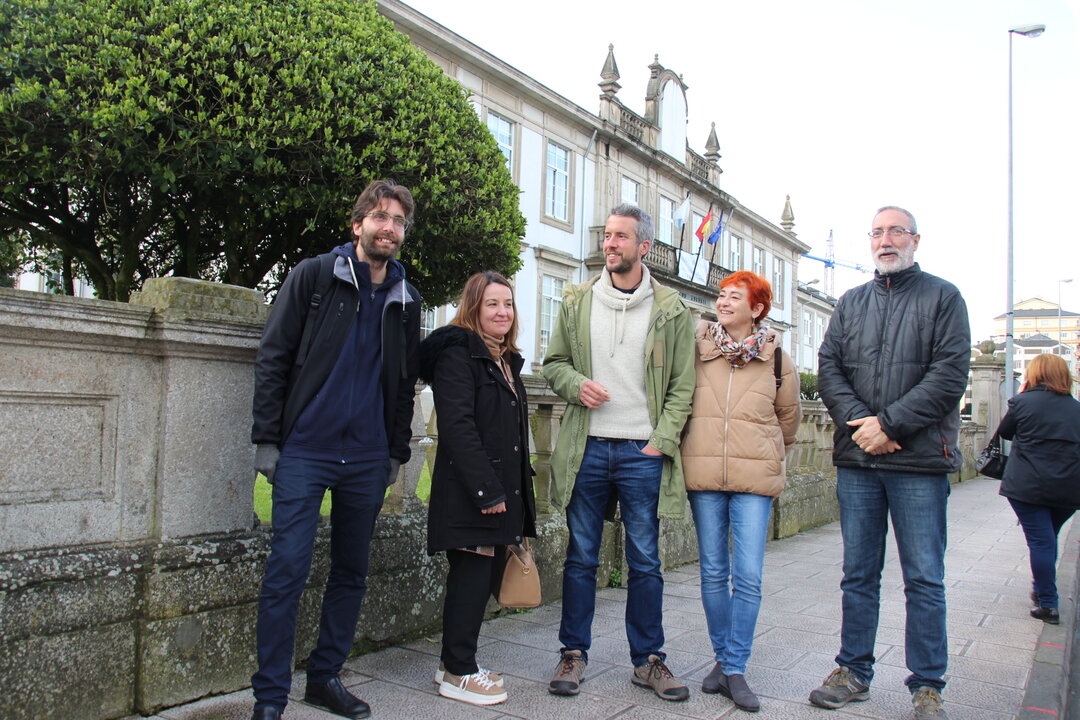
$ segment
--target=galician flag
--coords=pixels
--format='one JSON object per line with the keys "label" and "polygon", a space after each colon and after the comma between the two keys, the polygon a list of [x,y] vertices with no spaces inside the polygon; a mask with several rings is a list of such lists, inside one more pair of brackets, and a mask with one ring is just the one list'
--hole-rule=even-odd
{"label": "galician flag", "polygon": [[676,228],[681,230],[687,219],[690,208],[690,195],[688,194],[681,205],[676,209],[673,218]]}

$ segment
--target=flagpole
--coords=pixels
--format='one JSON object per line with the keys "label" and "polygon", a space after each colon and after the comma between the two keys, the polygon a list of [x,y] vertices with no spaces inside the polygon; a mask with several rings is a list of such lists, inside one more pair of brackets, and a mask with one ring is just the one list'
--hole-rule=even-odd
{"label": "flagpole", "polygon": [[[696,270],[700,259],[702,246],[705,241],[704,235],[699,237],[699,246],[695,258],[695,262],[691,274],[690,282],[695,282]],[[713,206],[711,202],[706,216],[711,221],[711,217]],[[705,284],[707,284],[707,277]],[[706,229],[708,229],[707,225]]]}

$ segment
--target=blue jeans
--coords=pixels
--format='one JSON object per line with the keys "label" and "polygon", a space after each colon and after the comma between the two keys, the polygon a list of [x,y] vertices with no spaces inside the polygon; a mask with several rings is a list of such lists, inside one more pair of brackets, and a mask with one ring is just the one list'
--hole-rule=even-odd
{"label": "blue jeans", "polygon": [[879,615],[880,587],[889,518],[894,528],[905,590],[906,604],[905,650],[907,667],[912,672],[904,682],[912,692],[923,685],[942,690],[947,662],[946,610],[944,584],[944,555],[946,547],[946,510],[950,487],[947,476],[867,469],[837,468],[837,486],[844,550],[841,648],[836,663],[848,668],[869,685],[873,677],[874,649]]}
{"label": "blue jeans", "polygon": [[1047,608],[1057,608],[1059,604],[1056,582],[1056,571],[1059,531],[1074,513],[1074,509],[1051,507],[1031,504],[1010,498],[1008,499],[1022,527],[1029,550],[1030,565],[1033,577],[1034,589],[1038,596],[1038,605]]}
{"label": "blue jeans", "polygon": [[559,637],[564,650],[580,650],[586,659],[591,642],[591,629],[595,608],[596,576],[606,508],[612,492],[617,493],[625,535],[626,557],[629,570],[625,624],[632,663],[636,666],[647,665],[649,654],[666,658],[661,650],[664,643],[662,612],[663,579],[658,546],[659,535],[658,504],[664,456],[652,457],[641,452],[647,441],[615,441],[589,437],[566,512],[569,539],[563,577],[562,620]]}
{"label": "blue jeans", "polygon": [[366,589],[370,541],[385,493],[388,460],[342,463],[282,457],[276,470],[272,493],[272,535],[270,553],[265,564],[256,631],[259,669],[252,677],[256,709],[271,706],[285,708],[291,679],[298,606],[309,573],[322,498],[327,487],[332,493],[330,568],[323,599],[318,641],[308,660],[307,674],[309,682],[324,683],[337,676],[354,642],[356,623]]}
{"label": "blue jeans", "polygon": [[719,491],[690,491],[688,495],[694,519],[699,547],[702,601],[715,658],[725,674],[744,674],[751,650],[761,599],[761,581],[768,526],[771,514],[772,498],[756,494]]}

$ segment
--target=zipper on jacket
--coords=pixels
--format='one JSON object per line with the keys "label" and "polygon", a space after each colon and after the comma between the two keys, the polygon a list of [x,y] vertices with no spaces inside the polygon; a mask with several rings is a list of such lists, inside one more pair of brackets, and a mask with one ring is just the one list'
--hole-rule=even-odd
{"label": "zipper on jacket", "polygon": [[891,310],[892,290],[891,275],[885,277],[887,291],[886,296],[885,321],[885,325],[882,329],[882,333],[879,345],[879,356],[877,370],[875,374],[875,383],[874,402],[880,407],[882,406],[881,399],[881,381],[885,363],[885,356],[884,349],[889,330],[891,323]]}
{"label": "zipper on jacket", "polygon": [[722,467],[723,475],[721,484],[723,492],[727,490],[728,480],[728,432],[730,413],[730,404],[734,374],[736,370],[735,366],[730,364],[727,391],[725,399],[724,418],[723,441],[723,462]]}

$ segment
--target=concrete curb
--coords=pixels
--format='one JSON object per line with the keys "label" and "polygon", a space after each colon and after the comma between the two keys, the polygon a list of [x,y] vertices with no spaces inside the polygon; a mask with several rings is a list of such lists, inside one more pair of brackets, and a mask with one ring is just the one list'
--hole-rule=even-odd
{"label": "concrete curb", "polygon": [[[1046,720],[1050,718],[1068,718],[1071,670],[1080,670],[1072,664],[1072,653],[1080,649],[1075,647],[1078,586],[1080,575],[1077,571],[1080,557],[1080,522],[1072,522],[1059,562],[1057,582],[1059,590],[1059,609],[1061,624],[1056,626],[1045,624],[1037,642],[1035,656],[1022,704],[1016,720]],[[1073,692],[1080,692],[1080,688],[1075,688]]]}

